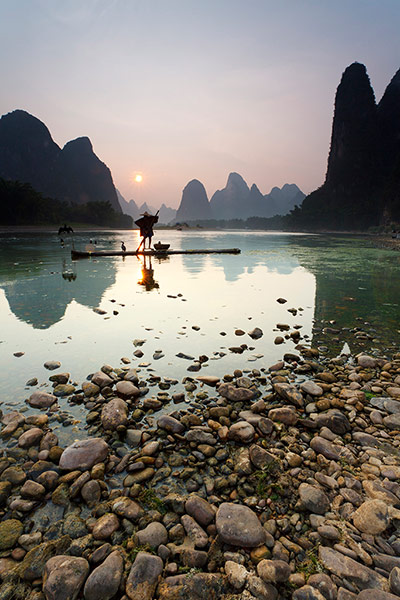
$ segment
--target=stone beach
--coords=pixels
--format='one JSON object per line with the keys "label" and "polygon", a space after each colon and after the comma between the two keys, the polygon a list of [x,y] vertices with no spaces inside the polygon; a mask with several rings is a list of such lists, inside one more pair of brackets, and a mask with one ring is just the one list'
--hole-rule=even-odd
{"label": "stone beach", "polygon": [[[175,391],[176,382],[133,367],[123,358],[123,368],[104,365],[79,386],[58,361],[48,361],[52,391],[30,390],[26,398],[27,408],[1,413],[0,498],[0,600],[144,600],[213,599],[274,600],[285,597],[300,600],[389,600],[400,595],[400,353],[364,349],[361,353],[328,357],[316,348],[299,344],[299,336],[291,336],[297,345],[278,362],[258,369],[238,370],[220,377],[191,373],[179,383],[184,391]],[[65,427],[73,423],[67,407],[83,406],[87,423],[77,439],[61,446],[55,429],[62,411]],[[259,338],[263,331],[254,327],[250,337]]]}

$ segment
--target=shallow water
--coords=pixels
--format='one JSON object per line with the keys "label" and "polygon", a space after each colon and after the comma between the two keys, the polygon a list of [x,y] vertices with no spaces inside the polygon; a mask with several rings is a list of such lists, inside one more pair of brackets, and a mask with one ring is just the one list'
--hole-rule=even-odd
{"label": "shallow water", "polygon": [[[375,339],[367,347],[396,349],[399,343],[400,313],[400,254],[394,251],[374,248],[367,238],[361,238],[257,232],[158,231],[155,239],[170,243],[173,249],[240,247],[241,255],[178,255],[151,261],[133,256],[70,260],[71,243],[83,250],[92,239],[96,248],[118,250],[123,240],[129,251],[137,246],[137,232],[112,231],[74,234],[62,247],[56,234],[0,235],[0,390],[3,406],[20,405],[34,388],[26,388],[24,383],[36,376],[46,390],[51,373],[42,366],[48,360],[59,360],[62,366],[57,372],[69,372],[78,384],[105,363],[119,367],[123,356],[131,359],[133,366],[146,370],[153,369],[161,376],[180,379],[186,375],[197,376],[186,369],[195,361],[176,357],[179,352],[197,359],[201,354],[210,357],[197,375],[222,375],[238,368],[248,369],[268,367],[285,353],[294,351],[295,343],[289,339],[282,345],[274,345],[277,322],[301,326],[302,343],[325,344],[340,349],[344,341],[357,346],[353,333],[324,337],[318,332],[321,320],[331,327],[352,327],[356,324]],[[140,348],[145,354],[140,360],[133,356],[136,339],[146,340]],[[263,337],[253,341],[248,334],[255,326],[263,329]],[[242,355],[231,353],[228,348],[248,344]],[[287,308],[303,308],[294,316]],[[234,335],[237,328],[247,332],[242,336]],[[276,303],[279,296],[288,300],[286,304]],[[100,315],[92,309],[103,309],[107,314]],[[17,352],[24,352],[20,358],[13,355]]]}

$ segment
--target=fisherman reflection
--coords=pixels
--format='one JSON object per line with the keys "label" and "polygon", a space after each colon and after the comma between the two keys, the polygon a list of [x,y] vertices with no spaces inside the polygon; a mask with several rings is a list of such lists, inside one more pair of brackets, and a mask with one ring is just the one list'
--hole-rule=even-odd
{"label": "fisherman reflection", "polygon": [[145,287],[146,291],[150,291],[154,289],[159,289],[159,284],[154,279],[154,271],[152,267],[151,256],[144,256],[141,268],[141,277],[137,283]]}

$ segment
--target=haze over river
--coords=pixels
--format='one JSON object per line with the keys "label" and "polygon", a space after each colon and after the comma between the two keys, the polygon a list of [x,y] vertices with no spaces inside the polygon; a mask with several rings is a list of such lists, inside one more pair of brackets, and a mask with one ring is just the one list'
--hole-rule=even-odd
{"label": "haze over river", "polygon": [[[397,349],[400,337],[400,256],[398,252],[375,248],[368,238],[257,232],[208,232],[203,230],[185,231],[157,231],[153,241],[169,242],[173,249],[240,247],[240,255],[177,255],[149,261],[135,256],[94,258],[71,261],[71,244],[83,250],[92,239],[98,249],[119,250],[122,240],[130,251],[138,245],[137,231],[78,232],[61,244],[56,233],[0,234],[0,391],[3,407],[22,405],[35,388],[24,385],[35,376],[44,389],[52,389],[48,379],[51,373],[42,366],[48,360],[61,361],[59,372],[69,372],[78,385],[104,364],[122,368],[121,357],[130,358],[132,366],[144,370],[153,369],[157,375],[181,380],[184,376],[223,375],[236,369],[266,369],[288,352],[295,352],[296,343],[290,338],[280,345],[274,343],[275,338],[297,330],[301,333],[300,343],[318,346],[322,352],[339,353],[346,341],[353,352],[363,348]],[[200,356],[208,356],[198,373],[187,370]],[[262,337],[254,340],[247,334],[257,326],[263,331]],[[243,344],[247,346],[241,354],[228,350]],[[277,323],[290,325],[289,331],[278,331]],[[132,353],[142,349],[143,357],[137,358]],[[285,298],[288,302],[279,304],[277,298]],[[239,336],[234,332],[239,329],[246,333]],[[323,333],[324,326],[334,330]],[[180,352],[190,358],[176,357]],[[296,315],[287,309],[297,309]]]}

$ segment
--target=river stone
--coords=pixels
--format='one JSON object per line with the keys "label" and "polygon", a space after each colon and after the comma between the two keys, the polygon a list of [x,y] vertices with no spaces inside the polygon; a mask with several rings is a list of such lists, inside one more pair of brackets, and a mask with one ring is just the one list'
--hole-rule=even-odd
{"label": "river stone", "polygon": [[81,489],[81,496],[88,506],[94,506],[100,501],[101,497],[101,489],[100,485],[97,480],[90,480],[84,484]]}
{"label": "river stone", "polygon": [[61,365],[62,364],[58,361],[53,360],[49,361],[46,361],[43,366],[47,369],[50,370],[54,370],[60,367]]}
{"label": "river stone", "polygon": [[[318,589],[310,585],[304,585],[293,592],[292,596],[292,600],[327,600],[327,597],[322,594]],[[356,597],[353,593],[352,596]]]}
{"label": "river stone", "polygon": [[375,359],[374,358],[367,355],[361,355],[357,357],[357,362],[360,367],[365,368],[375,368],[377,364]]}
{"label": "river stone", "polygon": [[299,487],[299,495],[301,503],[304,508],[312,513],[323,515],[329,510],[330,504],[329,500],[325,493],[320,489],[316,487],[306,483],[301,483]]}
{"label": "river stone", "polygon": [[47,600],[75,600],[78,596],[81,588],[86,578],[89,571],[89,564],[86,559],[78,557],[73,557],[65,555],[60,555],[52,558],[47,561],[44,572],[43,585],[43,591]]}
{"label": "river stone", "polygon": [[135,561],[131,568],[126,585],[126,593],[130,600],[152,600],[159,579],[163,570],[163,562],[161,558],[145,552],[139,552],[136,557]]}
{"label": "river stone", "polygon": [[108,386],[112,386],[114,382],[114,380],[105,373],[102,371],[98,371],[92,375],[91,382],[101,388]]}
{"label": "river stone", "polygon": [[233,424],[229,429],[228,438],[240,443],[244,443],[246,444],[250,442],[254,439],[255,431],[254,427],[249,423],[245,421],[240,421]]}
{"label": "river stone", "polygon": [[248,576],[248,572],[246,568],[242,565],[230,560],[226,561],[224,566],[225,572],[228,578],[229,583],[237,590],[242,590],[246,582]]}
{"label": "river stone", "polygon": [[268,414],[268,418],[275,422],[280,422],[286,425],[296,425],[298,420],[298,416],[293,408],[286,407],[280,407],[269,410]]}
{"label": "river stone", "polygon": [[400,567],[397,567],[397,566],[392,569],[390,573],[389,578],[390,591],[398,596],[400,595]]}
{"label": "river stone", "polygon": [[36,391],[29,397],[28,402],[31,407],[38,408],[47,408],[53,405],[57,401],[57,397],[54,395],[46,392],[40,391]]}
{"label": "river stone", "polygon": [[202,383],[203,383],[212,387],[214,387],[220,382],[220,378],[215,376],[200,376],[196,378],[196,379]]}
{"label": "river stone", "polygon": [[222,503],[219,508],[216,515],[216,527],[219,535],[222,542],[235,546],[250,548],[262,545],[265,541],[266,536],[263,528],[256,514],[247,506],[230,503]]}
{"label": "river stone", "polygon": [[322,396],[324,392],[323,390],[319,385],[312,381],[306,381],[302,383],[301,383],[300,387],[301,391],[312,396],[319,397],[317,396]]}
{"label": "river stone", "polygon": [[323,566],[329,571],[340,578],[344,578],[360,590],[371,588],[388,591],[388,580],[380,574],[351,558],[331,548],[319,546],[319,558]]}
{"label": "river stone", "polygon": [[116,391],[118,395],[125,399],[136,398],[140,395],[140,389],[133,384],[135,383],[125,380],[127,381],[119,381],[116,385]]}
{"label": "river stone", "polygon": [[119,527],[119,521],[117,516],[112,513],[106,513],[97,520],[93,528],[92,533],[95,540],[104,540],[109,538]]}
{"label": "river stone", "polygon": [[179,421],[173,417],[166,415],[162,415],[157,421],[157,425],[158,427],[167,431],[171,433],[178,434],[182,433],[185,429],[184,425]]}
{"label": "river stone", "polygon": [[0,551],[6,550],[12,548],[16,543],[18,539],[21,535],[23,531],[23,525],[20,520],[14,519],[7,519],[7,520],[0,522]]}
{"label": "river stone", "polygon": [[192,442],[199,444],[203,444],[214,445],[216,444],[216,440],[213,435],[213,434],[206,431],[199,427],[195,427],[187,432],[186,437],[187,441]]}
{"label": "river stone", "polygon": [[252,574],[249,574],[247,582],[247,587],[248,591],[253,595],[251,596],[261,600],[276,600],[278,595],[278,591],[272,584],[264,582],[261,578]]}
{"label": "river stone", "polygon": [[270,583],[274,583],[283,582],[287,581],[291,573],[290,565],[286,562],[281,560],[271,560],[265,559],[260,561],[257,565],[257,573],[265,582]]}
{"label": "river stone", "polygon": [[396,386],[398,387],[388,387],[387,389],[387,393],[392,397],[400,400],[400,387]]}
{"label": "river stone", "polygon": [[123,559],[120,553],[116,550],[106,558],[102,564],[95,568],[86,581],[84,589],[84,596],[85,600],[109,600],[117,594],[123,573]]}
{"label": "river stone", "polygon": [[398,596],[391,593],[380,590],[372,589],[365,589],[358,594],[357,600],[398,600]]}
{"label": "river stone", "polygon": [[143,510],[139,504],[127,497],[123,496],[116,499],[112,504],[112,511],[120,517],[125,518],[131,521],[136,522],[143,512]]}
{"label": "river stone", "polygon": [[282,398],[297,407],[302,408],[304,405],[304,400],[302,394],[293,386],[287,383],[275,383],[273,387],[275,392]]}
{"label": "river stone", "polygon": [[46,492],[45,487],[39,483],[31,480],[27,480],[20,489],[20,493],[22,497],[33,499],[40,499]]}
{"label": "river stone", "polygon": [[71,538],[64,534],[63,536],[54,541],[44,542],[28,551],[23,560],[18,567],[18,576],[27,581],[33,581],[43,576],[43,572],[46,562],[51,558],[56,555],[64,554],[71,544]]}
{"label": "river stone", "polygon": [[328,440],[319,436],[317,436],[312,439],[310,443],[310,447],[318,454],[322,454],[326,459],[338,461],[341,455],[340,451],[340,447],[334,444]]}
{"label": "river stone", "polygon": [[98,395],[100,391],[100,387],[92,382],[87,382],[87,381],[82,383],[82,389],[85,396],[86,397],[91,397],[96,396]]}
{"label": "river stone", "polygon": [[258,327],[256,327],[247,333],[253,339],[258,339],[262,337],[263,335],[263,331]]}
{"label": "river stone", "polygon": [[61,456],[59,463],[60,468],[69,471],[76,470],[80,470],[84,471],[90,469],[96,464],[104,461],[107,456],[109,447],[107,443],[102,438],[89,438],[89,439],[77,441],[72,444],[65,449]]}
{"label": "river stone", "polygon": [[126,403],[120,398],[113,398],[103,406],[101,414],[101,419],[102,425],[105,430],[114,430],[121,426],[125,426],[128,421],[128,407]]}
{"label": "river stone", "polygon": [[136,537],[138,545],[148,545],[156,550],[161,544],[166,544],[168,541],[168,534],[167,530],[163,524],[158,522],[151,522],[143,529],[137,532]]}
{"label": "river stone", "polygon": [[353,513],[353,522],[356,528],[361,532],[373,535],[378,535],[384,532],[388,527],[390,520],[387,504],[384,501],[375,499],[376,500],[367,500]]}
{"label": "river stone", "polygon": [[195,548],[205,548],[208,544],[208,536],[201,526],[196,522],[194,518],[188,515],[183,515],[181,518],[181,522],[188,536],[194,543]]}
{"label": "river stone", "polygon": [[189,497],[185,504],[185,509],[187,514],[194,518],[201,526],[205,527],[209,525],[214,520],[215,516],[215,511],[212,505],[208,503],[205,499],[195,495]]}
{"label": "river stone", "polygon": [[383,418],[383,422],[386,427],[393,430],[400,430],[400,413],[395,413],[387,416]]}
{"label": "river stone", "polygon": [[[230,597],[237,598],[237,596],[227,595],[228,589],[226,578],[220,574],[214,573],[189,573],[185,575],[179,575],[165,578],[160,584],[158,588],[158,600],[202,600],[207,599],[212,600],[227,599]],[[249,595],[247,600],[252,600],[253,597]]]}
{"label": "river stone", "polygon": [[33,446],[38,445],[43,436],[43,431],[38,428],[31,428],[23,433],[18,439],[18,446],[22,448],[29,448]]}
{"label": "river stone", "polygon": [[218,386],[218,393],[222,396],[233,402],[245,402],[253,399],[254,395],[254,391],[247,388],[238,388],[233,385],[229,383],[223,383]]}
{"label": "river stone", "polygon": [[365,492],[368,497],[372,499],[382,500],[387,504],[392,505],[396,505],[400,502],[397,496],[382,486],[380,480],[364,480],[362,484]]}
{"label": "river stone", "polygon": [[374,448],[378,448],[381,444],[381,442],[376,438],[370,434],[364,432],[358,431],[357,431],[352,434],[353,440],[363,446]]}
{"label": "river stone", "polygon": [[258,469],[262,469],[271,464],[275,463],[276,461],[275,457],[270,453],[266,450],[260,446],[255,444],[250,447],[249,452],[249,456],[252,464]]}
{"label": "river stone", "polygon": [[340,410],[336,409],[330,409],[325,412],[318,414],[315,420],[320,428],[324,427],[328,427],[331,431],[339,435],[343,435],[351,430],[351,426],[348,419]]}

